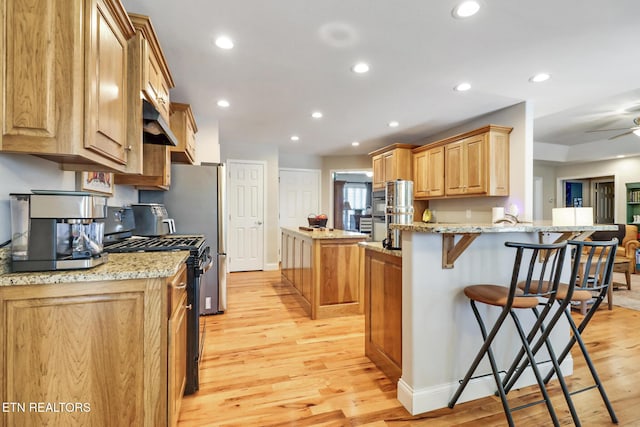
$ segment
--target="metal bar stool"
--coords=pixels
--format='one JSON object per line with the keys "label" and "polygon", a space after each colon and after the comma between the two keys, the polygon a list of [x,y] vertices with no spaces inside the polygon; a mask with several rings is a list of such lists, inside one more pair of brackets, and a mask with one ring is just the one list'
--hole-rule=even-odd
{"label": "metal bar stool", "polygon": [[[551,370],[545,377],[544,382],[548,383],[553,375],[557,372],[576,426],[581,425],[569,396],[596,388],[598,388],[613,423],[618,423],[617,418],[604,389],[582,339],[581,334],[607,294],[611,285],[612,275],[617,245],[617,238],[611,241],[584,242],[580,241],[569,241],[568,244],[573,247],[573,264],[570,284],[558,284],[555,300],[560,304],[556,315],[565,315],[573,335],[561,353]],[[566,393],[564,382],[559,367],[569,353],[576,341],[578,343],[596,385],[594,385]],[[521,351],[503,380],[503,385],[506,393],[512,388],[526,366],[527,362],[523,357],[525,352]],[[572,302],[578,304],[592,303],[580,325],[576,326],[571,314],[571,307],[569,306]],[[539,340],[532,349],[534,355],[539,349],[541,344]],[[514,369],[518,361],[522,362],[518,369]],[[519,288],[523,288],[525,284],[519,283]]]}
{"label": "metal bar stool", "polygon": [[[508,423],[513,426],[512,411],[531,406],[525,405],[511,409],[508,403],[505,390],[491,345],[509,314],[517,330],[528,364],[534,373],[545,403],[554,425],[558,426],[559,422],[545,386],[544,379],[537,366],[531,344],[534,336],[538,335],[534,346],[542,345],[547,339],[559,317],[554,315],[546,324],[544,322],[551,312],[551,308],[554,303],[567,247],[566,242],[543,244],[506,242],[505,246],[516,248],[516,255],[511,280],[510,287],[490,284],[482,284],[465,287],[464,292],[469,299],[471,307],[478,322],[484,342],[449,403],[449,408],[453,408],[475,372],[482,359],[487,355],[490,363],[492,372]],[[478,302],[503,308],[489,333],[481,317],[477,307]],[[526,333],[518,316],[520,309],[537,309],[540,297],[544,298],[545,306],[538,314],[532,327]],[[525,283],[522,289],[518,288],[518,283]],[[555,358],[552,354],[552,360],[555,364]],[[516,364],[521,360],[516,359]]]}

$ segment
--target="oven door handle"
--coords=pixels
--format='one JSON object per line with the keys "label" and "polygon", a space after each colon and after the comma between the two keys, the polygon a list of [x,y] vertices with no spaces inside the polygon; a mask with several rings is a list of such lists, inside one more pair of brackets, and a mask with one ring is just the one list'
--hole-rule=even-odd
{"label": "oven door handle", "polygon": [[202,274],[206,273],[213,265],[214,260],[210,253],[208,252],[207,251],[206,258],[206,263],[202,268],[201,266],[200,273]]}

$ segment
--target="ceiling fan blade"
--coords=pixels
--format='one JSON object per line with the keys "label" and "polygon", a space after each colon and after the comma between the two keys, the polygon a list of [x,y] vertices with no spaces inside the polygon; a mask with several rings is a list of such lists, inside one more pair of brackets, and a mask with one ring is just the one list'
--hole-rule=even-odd
{"label": "ceiling fan blade", "polygon": [[631,129],[628,127],[624,127],[626,128],[619,128],[607,129],[589,130],[585,131],[585,133],[603,132],[612,131],[618,131],[627,130]]}
{"label": "ceiling fan blade", "polygon": [[613,136],[609,138],[608,139],[608,140],[612,140],[626,135],[634,133],[633,132],[633,130],[628,130],[630,131],[626,132]]}

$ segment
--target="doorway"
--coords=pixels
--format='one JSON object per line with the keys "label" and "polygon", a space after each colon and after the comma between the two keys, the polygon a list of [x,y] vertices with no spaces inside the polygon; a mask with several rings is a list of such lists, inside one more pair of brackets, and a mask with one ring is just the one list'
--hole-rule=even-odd
{"label": "doorway", "polygon": [[372,171],[337,171],[332,173],[333,187],[333,208],[334,228],[350,231],[361,231],[361,218],[371,218],[372,196]]}
{"label": "doorway", "polygon": [[613,224],[615,221],[615,176],[602,176],[600,177],[590,177],[571,179],[565,179],[561,181],[563,195],[562,198],[564,207],[593,207],[594,223],[599,224]]}

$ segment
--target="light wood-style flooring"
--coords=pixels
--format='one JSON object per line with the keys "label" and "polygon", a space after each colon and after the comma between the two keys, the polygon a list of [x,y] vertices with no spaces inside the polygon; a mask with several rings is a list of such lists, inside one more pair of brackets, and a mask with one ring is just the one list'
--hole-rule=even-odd
{"label": "light wood-style flooring", "polygon": [[[201,371],[200,391],[184,398],[180,416],[180,427],[195,426],[396,426],[506,426],[499,398],[489,397],[412,417],[396,399],[396,387],[364,355],[364,324],[363,315],[311,321],[297,303],[291,287],[280,282],[280,272],[230,273],[228,284],[228,309],[225,314],[206,317],[206,344]],[[614,307],[613,312],[601,308],[585,332],[584,338],[618,416],[620,426],[640,426],[640,312]],[[591,390],[574,397],[583,426],[613,426],[597,391]],[[551,426],[545,405],[541,404],[513,413],[517,426]],[[574,389],[591,384],[591,378],[580,356],[574,352],[575,372],[568,380],[569,387]],[[562,425],[573,425],[557,382],[553,382],[550,391]],[[538,400],[540,395],[536,386],[509,393],[511,405]]]}

